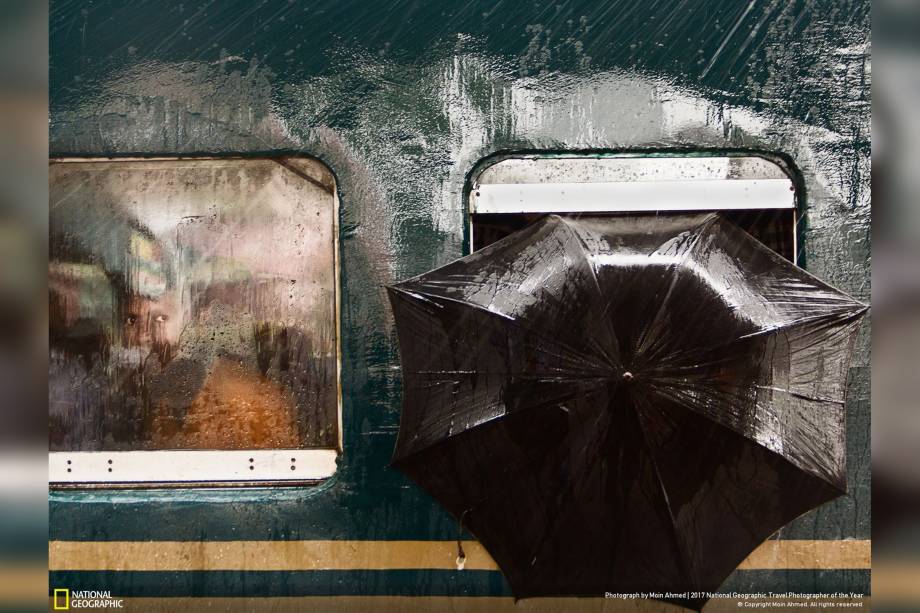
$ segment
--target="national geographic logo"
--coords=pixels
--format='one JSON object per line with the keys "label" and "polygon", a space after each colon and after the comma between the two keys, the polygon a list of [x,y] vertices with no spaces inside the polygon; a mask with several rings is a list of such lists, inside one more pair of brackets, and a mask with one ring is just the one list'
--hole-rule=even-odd
{"label": "national geographic logo", "polygon": [[70,607],[69,602],[69,589],[63,588],[65,589],[54,589],[53,594],[53,609],[58,610],[69,610]]}
{"label": "national geographic logo", "polygon": [[85,609],[124,609],[124,599],[113,598],[110,591],[84,590],[71,590],[67,588],[55,588],[53,592],[53,610]]}

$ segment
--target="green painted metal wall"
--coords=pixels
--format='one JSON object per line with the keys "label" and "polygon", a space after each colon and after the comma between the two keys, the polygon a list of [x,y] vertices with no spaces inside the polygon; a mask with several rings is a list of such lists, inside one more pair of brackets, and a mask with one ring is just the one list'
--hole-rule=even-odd
{"label": "green painted metal wall", "polygon": [[[335,478],[319,488],[239,491],[57,492],[50,497],[51,540],[452,539],[458,527],[431,499],[387,465],[398,427],[400,392],[397,344],[383,285],[447,263],[465,252],[465,214],[461,199],[466,175],[480,159],[502,150],[745,149],[786,155],[800,171],[805,193],[804,261],[811,272],[865,301],[869,301],[870,139],[869,1],[860,0],[738,0],[478,1],[230,1],[51,1],[50,148],[54,156],[307,153],[323,159],[337,175],[341,200],[344,452]],[[508,594],[499,573],[480,571],[327,571],[308,573],[55,573],[55,584],[136,594]],[[848,405],[849,495],[795,521],[778,536],[796,539],[869,538],[869,325],[864,326],[850,376]],[[868,571],[739,571],[729,580],[728,589],[868,592]]]}

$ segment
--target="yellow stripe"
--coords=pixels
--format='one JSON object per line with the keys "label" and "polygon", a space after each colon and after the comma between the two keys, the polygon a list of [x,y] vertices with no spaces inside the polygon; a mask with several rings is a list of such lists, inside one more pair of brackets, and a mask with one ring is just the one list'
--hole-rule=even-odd
{"label": "yellow stripe", "polygon": [[[119,570],[142,571],[245,570],[255,571],[428,569],[456,569],[457,547],[455,541],[337,541],[123,542],[91,542],[53,541],[49,543],[49,563],[52,570]],[[467,569],[497,570],[495,563],[478,542],[464,543]]]}
{"label": "yellow stripe", "polygon": [[833,541],[811,540],[773,540],[765,542],[747,557],[738,568],[747,569],[871,569],[871,540],[845,540]]}
{"label": "yellow stripe", "polygon": [[[255,541],[111,542],[51,541],[49,545],[49,566],[51,570],[189,571],[204,570],[278,571],[421,569],[456,569],[456,541]],[[766,541],[741,564],[740,569],[867,569],[871,567],[870,540],[823,541]],[[473,570],[497,570],[497,566],[481,544],[472,541],[463,543],[466,559],[465,569]]]}

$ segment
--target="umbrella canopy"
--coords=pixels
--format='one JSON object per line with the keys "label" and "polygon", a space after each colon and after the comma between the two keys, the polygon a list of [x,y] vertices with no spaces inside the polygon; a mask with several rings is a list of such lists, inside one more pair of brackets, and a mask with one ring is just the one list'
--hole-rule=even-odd
{"label": "umbrella canopy", "polygon": [[798,268],[716,214],[564,218],[552,215],[472,255],[389,288],[399,339],[403,371],[403,411],[393,463],[448,509],[491,553],[517,597],[548,595],[600,596],[607,592],[670,592],[690,607],[706,601],[688,592],[713,592],[755,547],[793,518],[846,492],[844,385],[858,322],[866,307]]}

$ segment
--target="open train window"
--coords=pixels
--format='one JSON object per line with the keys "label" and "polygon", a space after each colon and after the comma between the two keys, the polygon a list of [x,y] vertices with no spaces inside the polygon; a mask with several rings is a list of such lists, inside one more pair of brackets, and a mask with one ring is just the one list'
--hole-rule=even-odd
{"label": "open train window", "polygon": [[50,166],[49,318],[50,348],[49,394],[50,482],[54,487],[284,483],[316,482],[332,475],[341,446],[341,398],[339,380],[338,202],[334,177],[326,166],[308,157],[262,159],[212,158],[184,159],[54,159]]}
{"label": "open train window", "polygon": [[467,187],[470,216],[470,245],[473,252],[525,226],[543,214],[665,214],[690,211],[718,211],[778,253],[795,263],[798,255],[796,232],[796,191],[792,179],[778,163],[766,158],[748,155],[600,154],[523,154],[500,156],[489,160],[472,173]]}

